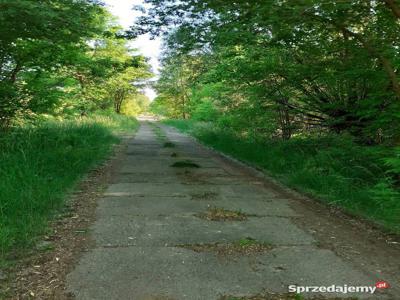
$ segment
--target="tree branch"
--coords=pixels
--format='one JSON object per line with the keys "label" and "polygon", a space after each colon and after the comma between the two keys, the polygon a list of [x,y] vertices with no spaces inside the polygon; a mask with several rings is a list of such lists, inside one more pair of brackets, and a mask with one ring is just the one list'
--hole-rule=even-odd
{"label": "tree branch", "polygon": [[400,8],[397,4],[396,6],[395,0],[384,0],[385,4],[392,12],[394,16],[398,19],[400,19]]}

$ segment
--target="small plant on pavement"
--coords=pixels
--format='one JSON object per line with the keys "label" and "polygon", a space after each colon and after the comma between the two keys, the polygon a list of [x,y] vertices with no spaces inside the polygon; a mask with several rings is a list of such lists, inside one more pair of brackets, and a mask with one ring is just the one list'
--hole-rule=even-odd
{"label": "small plant on pavement", "polygon": [[227,210],[223,208],[213,207],[209,207],[206,212],[201,213],[197,214],[198,217],[204,219],[212,221],[243,221],[247,220],[248,216],[248,215],[239,211],[235,211]]}

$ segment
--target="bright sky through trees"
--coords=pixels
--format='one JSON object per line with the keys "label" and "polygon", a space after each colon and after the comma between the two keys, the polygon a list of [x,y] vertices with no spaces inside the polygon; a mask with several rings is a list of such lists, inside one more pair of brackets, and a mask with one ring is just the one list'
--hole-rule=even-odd
{"label": "bright sky through trees", "polygon": [[[119,18],[120,25],[127,29],[133,24],[136,17],[140,15],[140,13],[133,10],[134,5],[143,5],[143,0],[105,0],[107,7],[112,14]],[[148,34],[136,38],[136,40],[131,42],[131,45],[139,50],[141,54],[145,56],[150,58],[150,63],[155,73],[157,73],[159,66],[158,58],[159,56],[161,45],[161,40],[159,39],[151,40]],[[147,88],[145,91],[147,96],[152,100],[155,98],[156,94],[153,89]]]}

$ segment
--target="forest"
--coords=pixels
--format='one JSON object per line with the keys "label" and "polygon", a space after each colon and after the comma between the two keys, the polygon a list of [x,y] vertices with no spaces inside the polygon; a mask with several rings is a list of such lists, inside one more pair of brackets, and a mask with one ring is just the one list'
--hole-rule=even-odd
{"label": "forest", "polygon": [[107,10],[95,1],[61,1],[1,1],[0,62],[0,91],[2,99],[0,109],[0,127],[4,130],[20,120],[33,120],[47,115],[52,116],[85,115],[97,110],[113,110],[118,113],[124,110],[140,110],[144,99],[138,95],[138,89],[144,80],[152,76],[145,58],[129,48],[121,28]]}
{"label": "forest", "polygon": [[400,61],[400,3],[394,0],[376,1],[331,1],[315,0],[293,1],[220,1],[196,0],[188,1],[146,0],[151,6],[128,33],[135,36],[145,33],[163,37],[165,43],[160,77],[156,85],[159,97],[150,105],[153,112],[162,114],[168,119],[167,123],[194,135],[205,144],[259,167],[288,185],[356,215],[360,215],[391,230],[398,231],[400,222],[400,79],[399,75]]}

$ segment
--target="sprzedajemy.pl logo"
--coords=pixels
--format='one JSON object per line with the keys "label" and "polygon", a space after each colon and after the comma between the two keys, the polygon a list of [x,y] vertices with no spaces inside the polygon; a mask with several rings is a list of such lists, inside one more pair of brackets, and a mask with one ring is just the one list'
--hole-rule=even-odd
{"label": "sprzedajemy.pl logo", "polygon": [[344,294],[353,293],[367,293],[374,294],[377,289],[385,289],[391,287],[388,283],[384,281],[379,281],[373,286],[365,286],[341,285],[319,286],[311,286],[289,285],[288,288],[289,292],[298,294],[303,293],[340,293]]}

